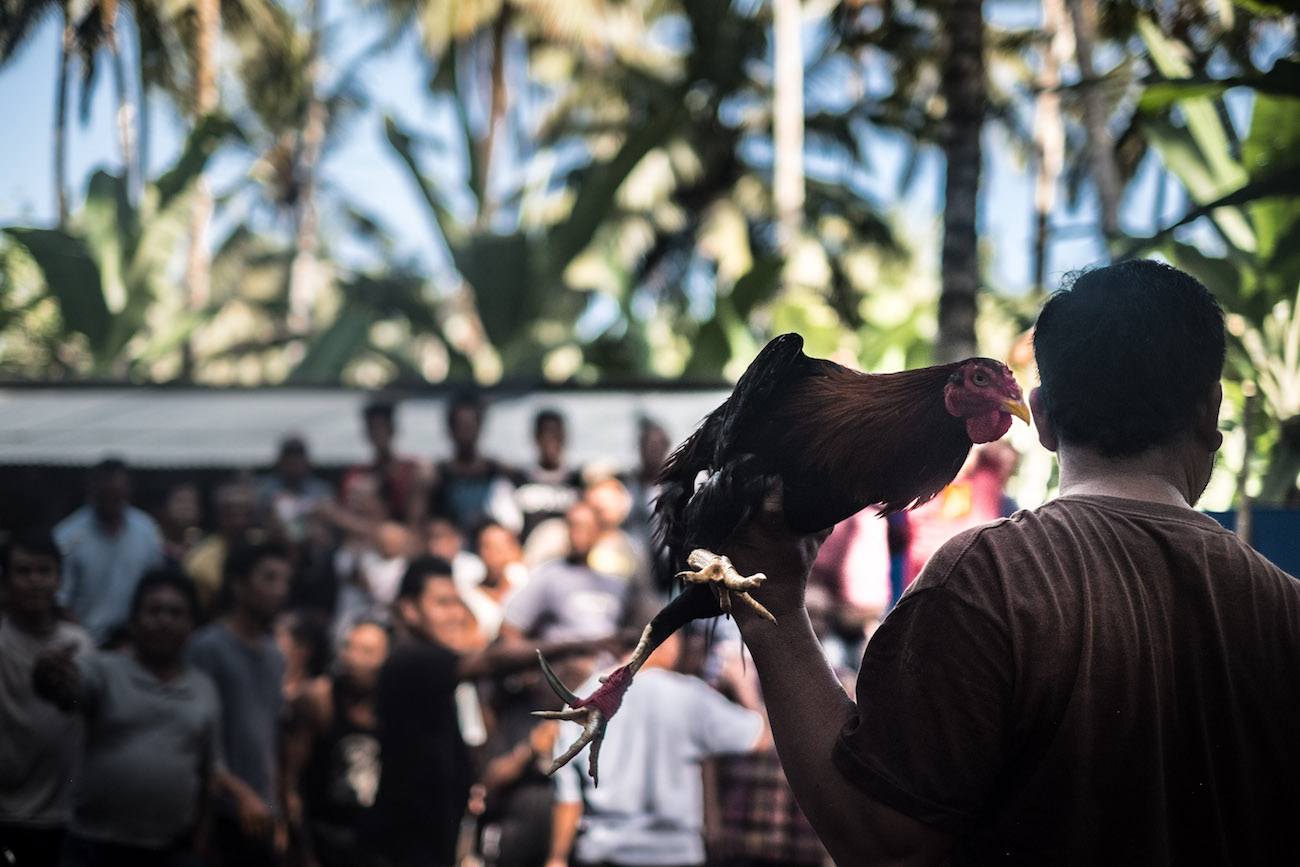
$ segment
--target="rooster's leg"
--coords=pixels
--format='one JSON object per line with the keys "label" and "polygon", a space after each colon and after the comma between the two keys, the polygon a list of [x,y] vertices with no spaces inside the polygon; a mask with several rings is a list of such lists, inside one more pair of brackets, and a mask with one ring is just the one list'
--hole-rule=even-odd
{"label": "rooster's leg", "polygon": [[704,549],[695,549],[688,555],[687,562],[697,571],[682,571],[676,576],[689,583],[714,583],[719,585],[719,602],[724,611],[730,613],[730,597],[731,593],[753,608],[762,617],[774,623],[775,617],[747,592],[760,586],[767,579],[763,573],[746,576],[741,575],[726,555],[718,555]]}
{"label": "rooster's leg", "polygon": [[608,720],[616,712],[633,677],[653,651],[651,643],[652,627],[647,625],[629,661],[623,666],[607,676],[600,678],[602,686],[586,699],[581,699],[565,687],[539,651],[538,656],[545,677],[552,688],[566,703],[562,711],[535,711],[534,715],[544,718],[576,722],[583,725],[582,734],[562,755],[554,760],[547,773],[552,774],[571,760],[590,743],[588,771],[594,785],[598,783],[598,758]]}

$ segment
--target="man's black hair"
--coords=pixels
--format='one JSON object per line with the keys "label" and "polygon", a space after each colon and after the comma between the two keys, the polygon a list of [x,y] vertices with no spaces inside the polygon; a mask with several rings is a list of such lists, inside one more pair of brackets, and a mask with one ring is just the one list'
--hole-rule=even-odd
{"label": "man's black hair", "polygon": [[1148,260],[1131,260],[1074,275],[1045,305],[1038,319],[1033,343],[1041,381],[1041,399],[1061,441],[1092,448],[1109,457],[1133,455],[1169,441],[1192,425],[1204,400],[1221,375],[1225,357],[1225,330],[1222,310],[1206,287],[1193,277],[1166,264]]}
{"label": "man's black hair", "polygon": [[280,444],[278,454],[281,459],[291,455],[306,456],[308,452],[305,440],[301,436],[293,435],[282,440]]}
{"label": "man's black hair", "polygon": [[534,417],[534,438],[539,437],[545,424],[554,424],[558,425],[562,435],[565,431],[566,423],[564,416],[557,410],[553,408],[543,408],[536,413]]}
{"label": "man's black hair", "polygon": [[328,617],[322,612],[312,609],[300,609],[291,613],[288,629],[293,641],[307,650],[306,672],[309,677],[319,677],[327,672],[332,656],[330,625]]}
{"label": "man's black hair", "polygon": [[17,549],[21,549],[31,554],[50,557],[61,567],[62,561],[62,553],[50,531],[46,529],[34,528],[27,528],[13,532],[0,548],[0,574],[8,575],[13,552]]}
{"label": "man's black hair", "polygon": [[147,596],[156,590],[164,587],[173,589],[185,600],[192,621],[198,623],[200,611],[200,604],[196,588],[191,578],[175,566],[166,566],[145,572],[138,583],[133,594],[130,609],[130,619],[135,620]]}
{"label": "man's black hair", "polygon": [[374,400],[366,404],[362,411],[363,418],[367,423],[376,418],[386,421],[390,426],[394,426],[395,410],[395,405],[391,402],[383,400]]}
{"label": "man's black hair", "polygon": [[481,536],[488,530],[494,528],[499,528],[514,533],[497,519],[489,517],[485,517],[473,526],[469,535],[469,542],[472,549],[475,553],[479,552]]}
{"label": "man's black hair", "polygon": [[127,463],[121,457],[111,456],[101,460],[90,468],[90,478],[95,481],[102,480],[116,474],[129,472]]}
{"label": "man's black hair", "polygon": [[663,425],[646,415],[642,415],[637,418],[637,423],[638,435],[643,437],[652,432],[660,432],[667,438],[667,432]]}
{"label": "man's black hair", "polygon": [[483,398],[475,391],[465,390],[454,393],[448,401],[446,419],[449,426],[455,414],[459,409],[468,409],[473,411],[481,421],[486,410]]}
{"label": "man's black hair", "polygon": [[55,561],[55,568],[61,568],[64,563],[64,553],[60,550],[53,534],[46,529],[27,528],[14,531],[0,547],[0,577],[8,581],[10,564],[14,550],[20,549],[36,556],[47,556]]}
{"label": "man's black hair", "polygon": [[223,577],[227,590],[234,582],[246,580],[262,560],[272,558],[290,560],[289,552],[285,547],[272,543],[263,543],[259,544],[236,544],[227,551],[223,571]]}
{"label": "man's black hair", "polygon": [[430,556],[421,556],[411,561],[402,578],[397,597],[400,600],[416,601],[423,594],[427,581],[433,578],[452,580],[452,568],[449,562],[441,558]]}

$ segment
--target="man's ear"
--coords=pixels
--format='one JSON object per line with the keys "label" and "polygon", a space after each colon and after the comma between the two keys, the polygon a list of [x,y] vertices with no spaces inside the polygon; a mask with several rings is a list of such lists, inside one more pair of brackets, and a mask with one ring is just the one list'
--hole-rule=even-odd
{"label": "man's ear", "polygon": [[396,606],[396,610],[399,620],[406,625],[410,626],[418,621],[418,611],[413,601],[409,599],[399,599]]}
{"label": "man's ear", "polygon": [[1030,391],[1029,402],[1035,426],[1040,444],[1049,451],[1056,452],[1059,445],[1059,441],[1042,399],[1040,387],[1036,387]]}
{"label": "man's ear", "polygon": [[1196,419],[1194,429],[1197,440],[1212,452],[1218,451],[1222,445],[1224,437],[1219,428],[1219,420],[1223,395],[1222,382],[1216,381],[1213,388],[1205,401],[1198,405],[1198,415]]}

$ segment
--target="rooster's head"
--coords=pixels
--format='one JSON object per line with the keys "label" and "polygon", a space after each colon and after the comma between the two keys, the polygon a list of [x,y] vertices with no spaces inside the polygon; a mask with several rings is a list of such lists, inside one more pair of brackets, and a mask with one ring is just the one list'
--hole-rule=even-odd
{"label": "rooster's head", "polygon": [[1003,363],[987,358],[972,358],[957,364],[948,379],[944,389],[944,405],[950,415],[964,420],[966,429],[973,443],[993,442],[1005,435],[1010,428],[1013,416],[1030,423],[1030,414],[1020,387],[1009,368]]}

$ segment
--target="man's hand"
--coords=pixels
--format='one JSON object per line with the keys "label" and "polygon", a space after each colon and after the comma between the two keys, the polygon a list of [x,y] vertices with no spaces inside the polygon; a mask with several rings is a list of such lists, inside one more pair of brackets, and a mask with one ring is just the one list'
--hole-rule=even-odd
{"label": "man's hand", "polygon": [[247,837],[254,839],[269,839],[276,829],[270,809],[263,800],[247,788],[235,790],[235,802],[240,828]]}
{"label": "man's hand", "polygon": [[[822,543],[830,533],[830,528],[818,534],[800,535],[790,527],[784,516],[782,486],[779,477],[772,482],[760,507],[720,548],[720,553],[727,555],[741,574],[764,573],[769,580],[750,593],[780,621],[783,615],[794,614],[803,608],[807,577]],[[760,618],[749,606],[735,605],[732,611],[741,625]]]}
{"label": "man's hand", "polygon": [[66,714],[74,711],[80,696],[81,678],[75,659],[77,644],[69,644],[41,655],[36,661],[32,673],[32,687],[35,693],[55,705]]}

